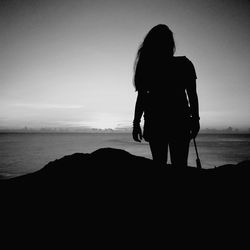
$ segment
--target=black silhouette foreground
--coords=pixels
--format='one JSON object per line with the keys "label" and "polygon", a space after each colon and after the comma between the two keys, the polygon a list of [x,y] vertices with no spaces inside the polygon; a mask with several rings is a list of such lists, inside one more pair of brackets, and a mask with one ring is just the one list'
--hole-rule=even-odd
{"label": "black silhouette foreground", "polygon": [[[23,229],[30,220],[34,223],[29,228],[37,234],[36,227],[43,228],[43,231],[50,231],[54,239],[54,233],[59,232],[67,238],[69,231],[77,232],[81,235],[80,240],[84,236],[94,242],[98,238],[106,240],[122,239],[121,242],[127,242],[128,232],[138,236],[139,232],[144,234],[156,229],[158,222],[171,231],[175,229],[174,233],[182,228],[182,234],[186,236],[192,226],[203,234],[202,228],[208,228],[209,223],[214,227],[217,222],[223,220],[228,223],[239,220],[239,215],[248,214],[248,201],[250,165],[250,160],[234,165],[226,165],[213,169],[198,169],[194,167],[177,168],[170,165],[158,166],[152,160],[141,157],[135,156],[123,150],[108,148],[102,148],[90,154],[76,153],[51,162],[41,169],[33,173],[10,179],[0,181],[0,194],[2,219],[7,219],[7,224],[13,228],[17,224]],[[157,224],[149,227],[149,223]]]}
{"label": "black silhouette foreground", "polygon": [[250,167],[250,161],[244,161],[236,165],[230,164],[221,166],[211,169],[200,169],[193,167],[178,168],[168,165],[162,166],[149,159],[133,155],[121,149],[107,148],[101,148],[89,154],[79,153],[72,154],[51,162],[36,172],[13,178],[0,181],[2,191],[25,194],[31,194],[34,192],[38,192],[50,194],[53,190],[64,195],[66,191],[74,194],[99,193],[104,193],[116,195],[129,194],[134,196],[139,195],[154,193],[163,194],[167,196],[172,193],[180,192],[181,193],[189,192],[196,194],[207,192],[211,192],[217,194],[220,189],[230,193],[230,190],[243,190],[249,185]]}

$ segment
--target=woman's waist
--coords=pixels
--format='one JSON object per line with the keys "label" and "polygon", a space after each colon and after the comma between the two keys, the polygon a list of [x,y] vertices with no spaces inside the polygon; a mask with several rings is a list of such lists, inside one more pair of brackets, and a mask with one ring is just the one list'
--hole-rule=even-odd
{"label": "woman's waist", "polygon": [[187,118],[191,115],[190,114],[189,106],[185,105],[176,107],[169,108],[156,108],[150,107],[152,108],[146,108],[144,112],[144,117],[151,118],[165,118],[169,117],[180,118]]}

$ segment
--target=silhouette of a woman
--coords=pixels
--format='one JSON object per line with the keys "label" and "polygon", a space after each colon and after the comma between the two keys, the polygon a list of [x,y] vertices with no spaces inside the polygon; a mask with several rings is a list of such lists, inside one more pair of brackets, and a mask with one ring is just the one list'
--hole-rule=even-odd
{"label": "silhouette of a woman", "polygon": [[[192,62],[185,56],[174,57],[175,49],[175,44],[172,31],[165,24],[159,24],[150,30],[144,39],[137,53],[135,64],[134,86],[138,94],[135,107],[133,126],[133,139],[140,142],[144,137],[144,140],[149,142],[153,160],[161,164],[166,164],[168,153],[168,146],[170,151],[171,163],[176,166],[180,167],[187,166],[188,155],[190,139],[196,137],[200,128],[199,119],[199,110],[198,99],[196,89],[196,73]],[[144,128],[142,134],[140,122],[144,112]]]}

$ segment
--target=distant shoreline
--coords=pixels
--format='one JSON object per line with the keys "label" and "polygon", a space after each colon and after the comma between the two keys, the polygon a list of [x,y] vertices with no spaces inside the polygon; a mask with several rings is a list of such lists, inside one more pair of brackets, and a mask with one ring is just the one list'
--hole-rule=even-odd
{"label": "distant shoreline", "polygon": [[[31,131],[21,131],[15,130],[17,131],[0,131],[0,134],[130,134],[133,132],[131,131],[89,131],[35,131],[37,130]],[[210,132],[202,131],[198,134],[201,135],[250,135],[250,132],[247,131],[231,132],[220,131],[216,132]]]}

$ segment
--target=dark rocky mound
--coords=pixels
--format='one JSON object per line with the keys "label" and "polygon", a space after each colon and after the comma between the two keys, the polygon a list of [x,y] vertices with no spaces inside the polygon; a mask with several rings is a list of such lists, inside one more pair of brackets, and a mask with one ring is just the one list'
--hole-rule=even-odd
{"label": "dark rocky mound", "polygon": [[[116,228],[125,229],[125,224],[130,231],[134,230],[137,235],[136,227],[130,226],[139,221],[142,228],[146,226],[150,220],[161,222],[165,217],[165,225],[171,229],[176,226],[176,221],[189,226],[193,225],[195,219],[205,225],[210,222],[209,215],[213,214],[213,220],[218,216],[221,221],[222,216],[232,221],[232,215],[237,214],[237,220],[243,209],[247,210],[249,185],[250,161],[234,165],[226,165],[210,170],[202,169],[200,170],[194,167],[178,168],[169,165],[161,166],[154,164],[152,160],[132,155],[123,150],[108,148],[102,148],[90,154],[76,153],[51,162],[37,172],[6,180],[0,180],[1,202],[1,214],[8,219],[13,217],[14,221],[21,219],[20,225],[25,226],[29,217],[36,224],[44,224],[47,229],[51,222],[56,221],[58,225],[76,222],[82,227],[94,230],[101,227],[102,234],[106,232],[108,225],[113,225],[112,235],[121,232]],[[69,226],[69,230],[79,227]],[[59,229],[64,230],[65,226]]]}
{"label": "dark rocky mound", "polygon": [[[8,232],[13,238],[13,230],[17,230],[19,235],[23,230],[26,238],[30,230],[38,238],[37,243],[45,242],[51,244],[51,238],[57,244],[65,244],[65,239],[69,239],[70,246],[76,242],[86,245],[88,241],[92,245],[98,242],[102,245],[107,244],[115,246],[129,242],[133,239],[142,242],[152,237],[153,232],[164,233],[163,239],[170,245],[169,239],[173,239],[173,243],[180,242],[186,244],[185,238],[193,245],[196,240],[200,247],[201,234],[205,239],[201,242],[205,244],[217,235],[219,239],[226,230],[217,224],[222,224],[234,233],[236,229],[242,228],[232,226],[233,222],[244,221],[249,212],[247,205],[248,199],[250,162],[243,162],[237,165],[225,165],[212,170],[198,169],[193,167],[181,168],[175,168],[169,165],[165,166],[158,166],[148,159],[132,155],[123,150],[104,148],[89,154],[78,153],[64,157],[49,163],[39,171],[12,179],[0,181],[1,220],[7,218],[7,224],[10,228]],[[228,235],[223,239],[223,245],[228,239]],[[68,238],[71,232],[75,237]],[[2,225],[3,230],[7,228]],[[247,212],[244,214],[244,207]]]}
{"label": "dark rocky mound", "polygon": [[177,168],[170,165],[162,166],[157,165],[151,160],[146,158],[133,155],[123,150],[110,148],[102,148],[90,154],[76,153],[48,163],[47,165],[37,172],[6,180],[1,180],[0,184],[7,190],[14,189],[16,191],[25,189],[29,192],[36,190],[42,191],[61,190],[67,191],[74,190],[87,190],[91,191],[95,190],[113,192],[142,190],[181,190],[189,188],[196,190],[206,189],[211,190],[220,188],[225,189],[234,189],[243,188],[247,185],[250,172],[250,161],[242,162],[236,165],[226,165],[211,169],[199,169],[192,167],[182,168],[181,166]]}

